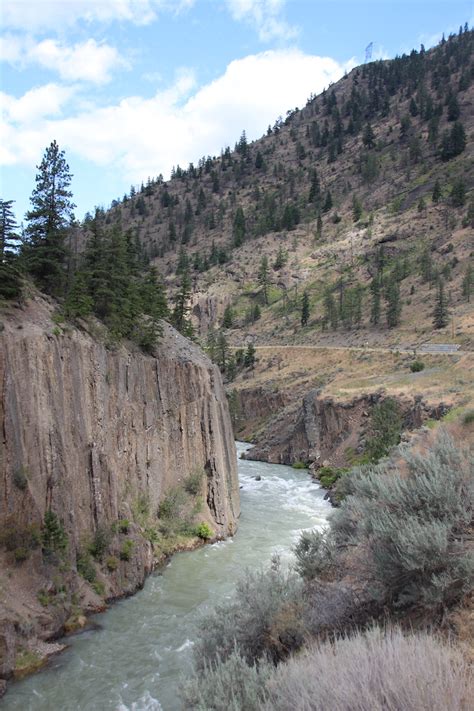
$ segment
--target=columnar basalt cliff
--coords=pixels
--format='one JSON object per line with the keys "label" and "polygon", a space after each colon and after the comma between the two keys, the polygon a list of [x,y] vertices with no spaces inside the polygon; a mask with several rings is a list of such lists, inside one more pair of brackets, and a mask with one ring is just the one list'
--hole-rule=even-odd
{"label": "columnar basalt cliff", "polygon": [[[203,471],[199,494],[199,520],[207,522],[218,538],[234,533],[239,515],[239,494],[235,448],[229,414],[220,374],[200,350],[165,324],[163,337],[154,357],[120,347],[112,350],[83,331],[73,328],[60,328],[51,321],[53,305],[38,297],[3,320],[0,352],[0,421],[2,444],[0,479],[0,594],[0,678],[11,674],[22,643],[33,637],[45,640],[59,633],[74,609],[100,606],[101,600],[131,593],[141,585],[154,564],[153,537],[144,534],[145,525],[136,512],[145,510],[156,517],[161,500],[197,470]],[[113,563],[97,565],[100,596],[76,573],[76,564],[85,540],[102,530],[114,532],[109,547]],[[59,563],[45,559],[43,544],[34,545],[34,536],[43,535],[46,512],[51,510],[63,526],[68,545]],[[124,529],[129,543],[123,548]],[[54,597],[61,605],[47,604]],[[25,550],[31,537],[31,550]]]}

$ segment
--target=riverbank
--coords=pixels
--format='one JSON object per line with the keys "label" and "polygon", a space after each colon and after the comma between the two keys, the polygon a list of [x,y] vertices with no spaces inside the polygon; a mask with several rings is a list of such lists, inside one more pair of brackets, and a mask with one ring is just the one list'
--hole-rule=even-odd
{"label": "riverbank", "polygon": [[[267,563],[275,553],[288,561],[292,559],[291,550],[302,530],[324,527],[331,508],[319,486],[303,471],[281,466],[238,459],[241,492],[242,512],[238,530],[235,537],[176,555],[147,579],[143,588],[131,597],[117,601],[106,613],[90,617],[90,627],[79,634],[67,638],[68,648],[40,673],[12,685],[3,701],[5,711],[87,711],[98,708],[104,711],[150,710],[178,711],[177,690],[180,677],[190,666],[197,621],[202,614],[227,598],[246,567],[254,568]],[[248,445],[238,445],[239,452]]]}

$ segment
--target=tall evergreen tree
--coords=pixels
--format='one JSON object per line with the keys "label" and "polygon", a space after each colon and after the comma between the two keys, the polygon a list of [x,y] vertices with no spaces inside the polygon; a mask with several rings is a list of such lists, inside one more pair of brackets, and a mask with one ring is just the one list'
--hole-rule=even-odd
{"label": "tall evergreen tree", "polygon": [[188,318],[189,308],[189,302],[191,294],[191,281],[189,273],[187,269],[182,274],[180,286],[174,300],[175,301],[175,305],[172,316],[173,325],[184,335],[191,338],[193,334],[193,328],[191,323]]}
{"label": "tall evergreen tree", "polygon": [[444,283],[442,279],[439,278],[435,306],[433,312],[433,326],[437,329],[444,328],[448,323],[449,319],[448,304],[444,288]]}
{"label": "tall evergreen tree", "polygon": [[395,279],[390,279],[385,290],[386,310],[386,314],[387,326],[390,328],[394,328],[400,324],[401,312],[402,307],[401,303],[399,283]]}
{"label": "tall evergreen tree", "polygon": [[466,271],[462,281],[462,293],[467,302],[470,302],[471,295],[474,288],[474,268],[472,264],[469,264],[466,269]]}
{"label": "tall evergreen tree", "polygon": [[26,241],[23,251],[24,262],[27,270],[33,277],[42,290],[55,296],[60,296],[64,294],[66,283],[66,231],[73,221],[73,210],[75,206],[72,201],[72,194],[69,188],[72,177],[64,155],[64,151],[60,151],[57,143],[54,140],[46,150],[36,176],[36,186],[30,199],[32,209],[26,213]]}
{"label": "tall evergreen tree", "polygon": [[372,280],[370,287],[371,295],[371,310],[370,321],[374,326],[378,326],[380,322],[381,304],[381,286],[379,278],[377,274]]}
{"label": "tall evergreen tree", "polygon": [[267,256],[263,256],[261,260],[258,272],[258,281],[262,289],[263,299],[265,304],[268,305],[268,290],[270,282],[270,274]]}
{"label": "tall evergreen tree", "polygon": [[0,297],[8,299],[14,298],[20,295],[21,291],[21,282],[16,251],[17,235],[16,233],[17,225],[12,207],[14,200],[5,201],[0,198]]}
{"label": "tall evergreen tree", "polygon": [[238,247],[242,245],[246,235],[246,225],[245,216],[242,207],[239,206],[235,214],[233,224],[233,241],[235,246]]}
{"label": "tall evergreen tree", "polygon": [[334,297],[330,287],[325,290],[323,302],[324,313],[323,314],[323,325],[325,326],[329,325],[334,330],[336,330],[338,326],[339,316],[338,311]]}
{"label": "tall evergreen tree", "polygon": [[304,328],[308,323],[310,311],[309,300],[308,292],[304,290],[302,298],[301,317],[301,324]]}

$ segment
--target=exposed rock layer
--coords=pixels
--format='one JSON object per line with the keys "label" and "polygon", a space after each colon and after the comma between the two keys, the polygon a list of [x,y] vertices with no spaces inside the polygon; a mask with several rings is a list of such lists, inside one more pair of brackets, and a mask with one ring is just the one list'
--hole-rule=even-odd
{"label": "exposed rock layer", "polygon": [[[218,538],[234,533],[240,509],[235,448],[227,403],[218,369],[194,346],[167,325],[155,358],[121,347],[113,351],[78,329],[57,329],[51,321],[52,305],[38,298],[5,320],[0,342],[0,421],[2,445],[0,468],[0,531],[7,531],[13,526],[20,531],[42,524],[46,510],[52,509],[63,523],[68,537],[68,572],[62,572],[62,584],[84,599],[83,582],[75,573],[76,553],[99,527],[110,528],[117,519],[134,520],[134,508],[140,500],[155,514],[165,494],[199,467],[206,472],[202,486],[203,507],[199,518],[208,521]],[[21,565],[4,549],[0,551],[0,677],[10,675],[22,630],[45,639],[59,632],[70,610],[59,605],[60,611],[37,605],[38,587],[51,585],[52,571],[37,548]],[[130,593],[140,586],[154,565],[153,545],[138,533],[138,524],[131,523],[130,532],[134,553],[104,580],[106,598]]]}
{"label": "exposed rock layer", "polygon": [[[349,462],[351,454],[364,452],[364,439],[370,426],[370,417],[373,407],[385,396],[381,393],[367,394],[347,402],[341,402],[321,395],[318,389],[309,390],[299,402],[292,402],[274,413],[278,403],[272,399],[268,402],[259,389],[257,393],[260,406],[258,410],[260,418],[264,418],[265,403],[269,405],[268,418],[255,446],[246,453],[246,458],[290,465],[296,462],[311,462],[315,468],[328,465],[339,466],[346,466]],[[435,407],[426,405],[421,398],[409,399],[398,399],[404,429],[411,430],[420,427],[427,418],[439,419],[448,409],[442,404]],[[247,408],[247,399],[256,408],[255,397],[250,391],[243,390],[238,393],[240,410],[245,412]]]}

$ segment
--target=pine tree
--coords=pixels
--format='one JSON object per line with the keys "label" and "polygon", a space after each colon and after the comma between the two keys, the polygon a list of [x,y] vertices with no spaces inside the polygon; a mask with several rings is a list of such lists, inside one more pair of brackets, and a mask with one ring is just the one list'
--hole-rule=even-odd
{"label": "pine tree", "polygon": [[280,246],[274,263],[272,268],[276,271],[280,269],[286,264],[288,257],[288,253]]}
{"label": "pine tree", "polygon": [[331,288],[327,288],[325,291],[323,302],[324,313],[323,318],[323,324],[325,325],[329,324],[332,329],[337,330],[339,318],[338,311],[334,297]]}
{"label": "pine tree", "polygon": [[242,245],[245,238],[246,232],[246,227],[245,216],[242,207],[239,206],[236,212],[234,217],[233,228],[233,238],[234,246],[238,247]]}
{"label": "pine tree", "polygon": [[310,190],[308,199],[309,203],[312,203],[318,205],[321,200],[321,194],[320,183],[318,175],[316,169],[312,170]]}
{"label": "pine tree", "polygon": [[371,149],[375,147],[375,135],[371,126],[369,122],[368,122],[365,127],[362,138],[363,143],[366,148]]}
{"label": "pine tree", "polygon": [[216,341],[216,362],[222,372],[226,371],[227,360],[229,356],[229,349],[227,341],[222,331],[219,331]]}
{"label": "pine tree", "polygon": [[256,359],[256,353],[254,345],[251,343],[249,343],[246,350],[244,357],[244,366],[247,367],[254,367]]}
{"label": "pine tree", "polygon": [[400,324],[401,310],[402,308],[400,296],[400,288],[398,283],[392,278],[387,285],[385,292],[386,308],[386,314],[387,326],[390,328],[394,328]]}
{"label": "pine tree", "polygon": [[188,337],[192,337],[193,333],[192,325],[187,316],[189,312],[189,301],[191,294],[191,281],[189,273],[187,269],[182,274],[180,286],[174,300],[175,304],[172,316],[172,323],[182,334]]}
{"label": "pine tree", "polygon": [[318,212],[316,227],[316,239],[320,240],[322,236],[323,223],[322,222],[321,212]]}
{"label": "pine tree", "polygon": [[301,316],[301,324],[304,328],[308,323],[309,315],[310,311],[309,302],[309,297],[307,291],[304,291],[302,299]]}
{"label": "pine tree", "polygon": [[265,304],[268,305],[268,290],[270,282],[270,276],[269,269],[268,260],[267,256],[263,256],[261,260],[258,272],[257,278],[260,285],[262,289],[263,299]]}
{"label": "pine tree", "polygon": [[16,233],[17,226],[14,214],[12,208],[13,200],[5,201],[0,199],[0,298],[11,299],[20,295],[21,291],[21,281],[17,255],[15,250],[18,237]]}
{"label": "pine tree", "polygon": [[362,211],[362,206],[357,196],[355,195],[353,196],[352,205],[352,214],[353,220],[355,223],[359,221],[362,215],[363,209]]}
{"label": "pine tree", "polygon": [[18,237],[16,231],[18,227],[13,211],[12,206],[14,202],[13,200],[5,201],[0,198],[0,262],[3,262],[4,257],[7,252],[13,252],[15,248]]}
{"label": "pine tree", "polygon": [[461,207],[465,205],[466,199],[466,185],[462,176],[454,181],[452,186],[451,193],[451,202],[454,207]]}
{"label": "pine tree", "polygon": [[469,264],[466,269],[466,271],[462,281],[462,293],[467,302],[470,302],[470,298],[474,287],[474,268],[472,264]]}
{"label": "pine tree", "polygon": [[379,325],[380,321],[381,305],[381,284],[378,275],[373,278],[370,286],[372,302],[371,303],[371,309],[370,322],[375,326]]}
{"label": "pine tree", "polygon": [[433,326],[438,330],[447,326],[449,320],[448,305],[444,289],[444,282],[440,279],[438,282],[438,286],[435,305],[433,312]]}
{"label": "pine tree", "polygon": [[41,289],[50,294],[59,296],[64,293],[66,282],[66,256],[67,252],[65,244],[66,230],[72,222],[74,205],[71,199],[72,195],[69,189],[71,177],[64,155],[64,151],[60,151],[57,143],[54,140],[46,150],[41,164],[37,167],[36,186],[30,199],[33,208],[27,212],[26,242],[23,251],[23,256],[26,268]]}
{"label": "pine tree", "polygon": [[333,205],[332,197],[330,191],[328,190],[326,194],[326,196],[324,204],[322,210],[325,213],[331,210]]}
{"label": "pine tree", "polygon": [[226,329],[232,328],[234,316],[232,307],[229,305],[227,305],[224,312],[222,324],[222,327]]}

